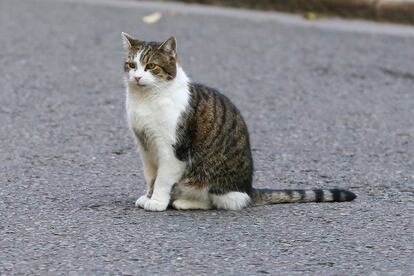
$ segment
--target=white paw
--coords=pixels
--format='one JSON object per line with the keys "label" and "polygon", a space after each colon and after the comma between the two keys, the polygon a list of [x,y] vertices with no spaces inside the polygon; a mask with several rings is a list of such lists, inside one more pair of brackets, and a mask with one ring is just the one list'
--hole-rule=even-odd
{"label": "white paw", "polygon": [[174,208],[178,210],[184,210],[189,209],[190,205],[189,207],[188,201],[184,200],[176,199],[178,200],[173,201],[172,205],[173,207]]}
{"label": "white paw", "polygon": [[168,201],[166,202],[159,201],[154,199],[149,199],[144,205],[144,209],[148,211],[163,211],[167,209],[168,205]]}
{"label": "white paw", "polygon": [[174,201],[173,201],[172,205],[175,209],[180,210],[200,209],[207,210],[212,208],[210,202],[200,201],[195,201],[182,199],[178,199]]}
{"label": "white paw", "polygon": [[136,200],[135,205],[137,207],[144,208],[145,204],[149,199],[146,195],[144,195],[140,197]]}
{"label": "white paw", "polygon": [[211,196],[213,204],[217,209],[234,210],[240,210],[245,207],[249,205],[251,199],[250,198],[246,193],[238,192],[228,192],[228,193],[221,195],[216,195],[212,194]]}

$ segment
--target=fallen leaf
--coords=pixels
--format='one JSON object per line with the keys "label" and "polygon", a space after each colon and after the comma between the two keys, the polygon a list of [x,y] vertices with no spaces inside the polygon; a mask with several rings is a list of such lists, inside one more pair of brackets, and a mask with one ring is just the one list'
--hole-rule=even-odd
{"label": "fallen leaf", "polygon": [[308,20],[314,20],[323,19],[329,17],[327,14],[311,12],[305,12],[304,14],[303,12],[303,17]]}
{"label": "fallen leaf", "polygon": [[161,12],[155,12],[153,13],[143,17],[142,20],[144,23],[148,24],[152,24],[156,23],[160,20],[162,16]]}

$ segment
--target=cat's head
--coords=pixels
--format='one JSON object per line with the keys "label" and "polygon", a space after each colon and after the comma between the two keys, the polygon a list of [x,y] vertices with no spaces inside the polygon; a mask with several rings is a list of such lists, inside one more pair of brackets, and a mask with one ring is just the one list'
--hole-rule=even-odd
{"label": "cat's head", "polygon": [[122,33],[123,41],[127,54],[124,63],[124,69],[129,86],[130,85],[138,89],[159,88],[167,84],[175,78],[177,73],[176,46],[176,41],[174,37],[169,38],[163,42],[147,42],[139,40],[125,33]]}

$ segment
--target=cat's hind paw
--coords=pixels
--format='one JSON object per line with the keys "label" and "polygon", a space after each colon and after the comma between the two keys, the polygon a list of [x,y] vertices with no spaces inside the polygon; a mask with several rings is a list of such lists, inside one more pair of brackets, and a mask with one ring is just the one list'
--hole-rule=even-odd
{"label": "cat's hind paw", "polygon": [[145,204],[148,200],[151,200],[145,195],[144,195],[140,197],[136,200],[135,205],[135,206],[140,208],[144,208]]}
{"label": "cat's hind paw", "polygon": [[182,199],[176,199],[172,204],[173,207],[178,210],[194,210],[196,209],[207,210],[212,208],[210,202],[203,201],[199,201]]}
{"label": "cat's hind paw", "polygon": [[166,210],[168,206],[168,202],[164,202],[152,199],[149,199],[144,205],[144,209],[147,211],[164,211]]}

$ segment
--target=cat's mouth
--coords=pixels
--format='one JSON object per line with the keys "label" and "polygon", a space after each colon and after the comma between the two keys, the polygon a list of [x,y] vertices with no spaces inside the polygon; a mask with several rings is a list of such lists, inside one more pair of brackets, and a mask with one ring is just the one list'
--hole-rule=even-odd
{"label": "cat's mouth", "polygon": [[141,82],[136,81],[135,83],[137,86],[138,87],[143,88],[148,86],[145,84],[139,83]]}
{"label": "cat's mouth", "polygon": [[134,80],[130,80],[129,82],[131,86],[136,86],[138,88],[143,89],[148,87],[148,84],[144,84],[139,81]]}

